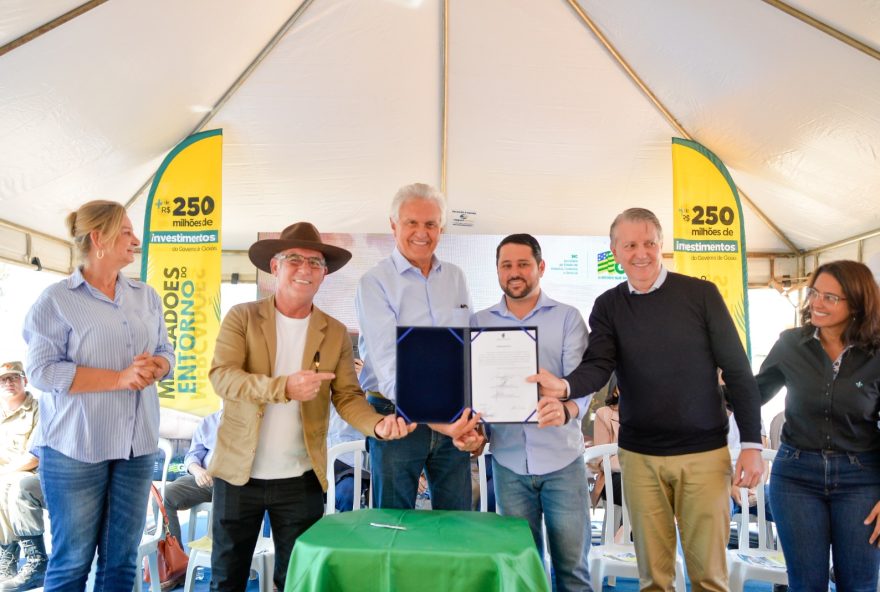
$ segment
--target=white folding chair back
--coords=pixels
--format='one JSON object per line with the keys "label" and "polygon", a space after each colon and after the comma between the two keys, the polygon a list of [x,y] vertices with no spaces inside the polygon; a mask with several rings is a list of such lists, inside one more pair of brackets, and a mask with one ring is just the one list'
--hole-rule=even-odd
{"label": "white folding chair back", "polygon": [[198,520],[200,514],[205,514],[207,517],[207,534],[210,538],[211,531],[212,502],[203,502],[192,507],[189,511],[189,518],[187,528],[187,544],[191,543],[195,538]]}
{"label": "white folding chair back", "polygon": [[781,433],[785,420],[784,411],[781,411],[775,415],[771,421],[769,431],[770,449],[778,450],[781,439]]}
{"label": "white folding chair back", "polygon": [[[336,513],[335,502],[335,461],[344,454],[352,453],[354,461],[353,472],[353,503],[352,510],[361,510],[362,473],[364,469],[364,460],[366,449],[366,440],[355,440],[338,444],[329,449],[327,455],[326,475],[328,486],[325,513],[330,514]],[[369,504],[373,503],[368,493]]]}
{"label": "white folding chair back", "polygon": [[[781,551],[775,543],[772,526],[767,522],[764,483],[760,483],[755,489],[757,506],[758,548],[750,548],[749,524],[750,514],[746,501],[738,518],[738,549],[728,551],[729,580],[731,592],[742,592],[746,581],[755,580],[777,584],[787,584],[787,576]],[[772,462],[777,451],[772,449],[763,449],[762,454],[763,461]],[[748,488],[740,488],[740,500],[748,500]]]}
{"label": "white folding chair back", "polygon": [[[584,454],[584,463],[601,459],[605,480],[606,502],[606,516],[602,544],[591,547],[589,554],[591,581],[594,590],[602,590],[603,580],[608,577],[610,586],[616,576],[638,578],[638,570],[634,545],[630,541],[631,526],[624,498],[620,502],[623,520],[623,536],[620,543],[615,543],[616,520],[614,520],[614,510],[615,502],[612,482],[611,457],[618,453],[618,447],[616,443],[588,447]],[[680,592],[686,591],[683,560],[676,553],[676,589]],[[623,487],[621,487],[621,496],[623,497]],[[621,486],[624,481],[621,475]]]}
{"label": "white folding chair back", "polygon": [[[141,572],[144,557],[147,557],[150,577],[150,592],[161,592],[158,567],[158,543],[164,536],[164,526],[158,506],[151,494],[148,500],[147,509],[148,526],[151,519],[156,528],[151,534],[145,530],[138,548],[137,565],[139,577],[136,578],[133,591],[144,590],[144,582]],[[158,488],[164,500],[164,495],[168,472],[173,452],[173,448],[169,440],[160,437],[157,447],[166,455],[163,462],[162,477]]]}
{"label": "white folding chair back", "polygon": [[480,507],[479,509],[482,513],[488,511],[488,483],[486,462],[486,456],[490,453],[489,444],[486,444],[481,454],[477,457],[478,469],[479,492],[480,498]]}
{"label": "white folding chair back", "polygon": [[[257,541],[251,563],[250,570],[257,573],[260,592],[273,592],[274,557],[275,553],[274,542],[270,529],[268,536],[264,535],[268,523],[264,520],[260,527],[260,535]],[[184,592],[193,592],[195,585],[196,570],[200,567],[205,568],[211,568],[212,516],[212,504],[199,504],[200,511],[208,511],[208,532],[205,538],[207,543],[201,542],[196,549],[190,548],[190,553],[184,588]]]}

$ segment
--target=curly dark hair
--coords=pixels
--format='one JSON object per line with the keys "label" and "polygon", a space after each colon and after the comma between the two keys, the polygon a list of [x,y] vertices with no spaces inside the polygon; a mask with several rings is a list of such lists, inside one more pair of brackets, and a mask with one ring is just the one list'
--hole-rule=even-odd
{"label": "curly dark hair", "polygon": [[[852,320],[843,335],[844,344],[858,347],[872,353],[880,349],[880,289],[870,269],[862,263],[850,260],[838,260],[821,265],[810,276],[809,287],[812,288],[818,276],[824,273],[833,277],[841,286],[846,302],[849,307]],[[801,319],[806,331],[812,332],[814,328],[810,321],[810,305],[808,301],[801,310]]]}

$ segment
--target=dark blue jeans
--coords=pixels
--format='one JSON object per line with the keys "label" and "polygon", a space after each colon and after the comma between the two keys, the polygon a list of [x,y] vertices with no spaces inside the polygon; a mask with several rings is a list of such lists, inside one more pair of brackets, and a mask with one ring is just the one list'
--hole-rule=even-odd
{"label": "dark blue jeans", "polygon": [[98,557],[94,591],[98,592],[111,591],[130,592],[139,573],[136,563],[138,548],[143,531],[155,453],[129,459],[89,463],[77,461],[48,447],[41,447],[40,474],[51,522],[52,549],[44,586],[45,591],[84,591],[96,548]]}
{"label": "dark blue jeans", "polygon": [[284,589],[289,560],[296,539],[322,516],[324,510],[323,493],[319,480],[312,470],[299,477],[267,480],[251,479],[240,487],[218,478],[214,480],[212,526],[213,534],[211,591],[237,592],[246,589],[251,562],[264,515],[268,511],[274,541],[275,553],[274,583],[278,590]]}
{"label": "dark blue jeans", "polygon": [[771,505],[787,565],[789,588],[792,592],[816,591],[823,592],[828,588],[829,548],[833,558],[837,589],[849,592],[876,592],[880,559],[880,549],[867,542],[875,526],[862,523],[880,498],[880,453],[839,453],[803,451],[782,443],[772,468],[770,483]]}
{"label": "dark blue jeans", "polygon": [[[471,510],[471,480],[470,455],[455,448],[450,438],[432,430],[426,425],[420,425],[404,439],[385,441],[369,438],[374,508],[414,509],[419,478],[423,468],[426,473],[430,490],[432,510]],[[390,401],[370,396],[368,400],[380,414],[387,415],[394,412],[394,404]]]}

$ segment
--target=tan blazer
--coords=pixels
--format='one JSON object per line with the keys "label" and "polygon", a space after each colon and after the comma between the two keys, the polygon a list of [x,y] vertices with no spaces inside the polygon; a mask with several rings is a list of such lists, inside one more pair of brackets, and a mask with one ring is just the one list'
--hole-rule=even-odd
{"label": "tan blazer", "polygon": [[[208,469],[210,474],[235,485],[243,485],[249,480],[255,456],[264,409],[266,403],[286,403],[285,392],[286,376],[273,376],[276,351],[275,309],[273,296],[263,300],[237,305],[230,310],[222,323],[217,340],[210,375],[210,379],[215,391],[224,401],[224,411],[218,429],[216,448]],[[302,368],[312,368],[316,350],[320,352],[320,370],[336,373],[335,380],[324,382],[316,398],[301,404],[301,415],[305,445],[315,473],[326,491],[326,443],[331,399],[341,417],[364,434],[374,436],[374,427],[382,418],[366,400],[358,384],[354,367],[351,343],[345,325],[313,306],[309,323]]]}

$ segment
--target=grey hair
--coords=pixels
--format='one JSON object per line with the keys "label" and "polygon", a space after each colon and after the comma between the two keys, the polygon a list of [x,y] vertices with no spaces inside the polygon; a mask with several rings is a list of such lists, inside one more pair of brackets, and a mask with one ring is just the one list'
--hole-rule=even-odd
{"label": "grey hair", "polygon": [[440,191],[429,185],[422,183],[413,183],[402,187],[398,190],[393,199],[390,210],[390,214],[391,220],[395,223],[399,223],[399,214],[400,210],[404,204],[411,200],[418,199],[428,200],[436,204],[439,209],[441,214],[440,225],[441,228],[445,227],[447,214],[446,209],[446,198]]}
{"label": "grey hair", "polygon": [[663,234],[662,228],[659,220],[655,214],[649,210],[644,208],[629,208],[618,215],[611,224],[610,231],[610,241],[613,246],[615,238],[615,230],[618,224],[623,221],[632,222],[643,222],[653,224],[656,229],[659,241],[662,242]]}

